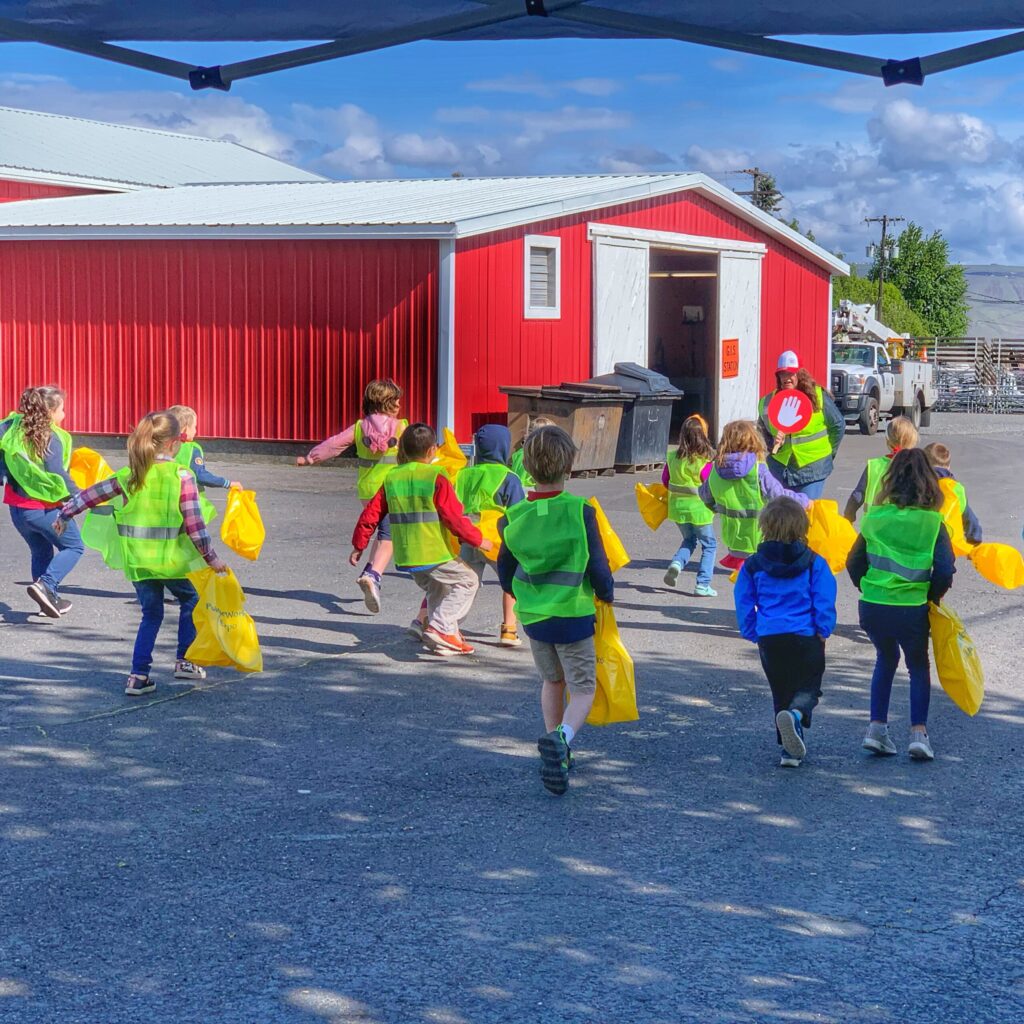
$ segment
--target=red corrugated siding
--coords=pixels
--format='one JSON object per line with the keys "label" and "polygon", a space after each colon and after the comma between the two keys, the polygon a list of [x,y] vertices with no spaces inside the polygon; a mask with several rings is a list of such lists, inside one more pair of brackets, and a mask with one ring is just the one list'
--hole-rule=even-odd
{"label": "red corrugated siding", "polygon": [[98,190],[14,181],[0,178],[0,203],[36,199],[61,197],[77,195],[97,194]]}
{"label": "red corrugated siding", "polygon": [[55,382],[69,390],[68,428],[78,432],[125,433],[147,412],[180,402],[198,408],[202,436],[281,440],[315,440],[337,431],[358,418],[363,385],[374,376],[394,376],[406,390],[406,414],[433,421],[435,413],[438,243],[421,241],[271,242],[0,242],[0,406],[8,410],[26,385]]}
{"label": "red corrugated siding", "polygon": [[[460,241],[457,248],[456,290],[456,384],[457,434],[467,436],[475,422],[506,409],[505,397],[496,390],[502,384],[540,385],[583,379],[591,375],[591,319],[592,257],[585,227],[591,221],[680,233],[759,242],[768,245],[762,276],[762,379],[767,388],[779,353],[788,348],[796,348],[819,381],[827,377],[828,344],[827,337],[828,273],[702,196],[684,193],[502,231]],[[523,318],[523,235],[538,233],[562,237],[562,307],[559,321],[532,321]]]}

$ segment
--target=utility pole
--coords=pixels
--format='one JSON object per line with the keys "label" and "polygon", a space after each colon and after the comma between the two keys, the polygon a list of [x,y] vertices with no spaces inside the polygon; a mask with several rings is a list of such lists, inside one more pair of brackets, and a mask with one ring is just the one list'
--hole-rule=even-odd
{"label": "utility pole", "polygon": [[[760,208],[765,209],[757,200],[767,198],[772,200],[773,207],[765,212],[774,212],[774,208],[783,197],[774,184],[774,179],[772,175],[762,171],[757,167],[753,167],[730,172],[736,174],[748,174],[752,176],[752,190],[736,190],[736,194],[750,198],[752,203]],[[771,183],[771,196],[762,186],[762,182]]]}
{"label": "utility pole", "polygon": [[876,319],[882,322],[883,302],[883,292],[886,264],[887,259],[897,258],[900,250],[893,240],[888,237],[888,226],[893,223],[904,222],[905,218],[883,214],[882,216],[865,218],[865,223],[881,223],[881,242],[877,247],[872,243],[867,246],[866,252],[869,258],[873,258],[877,253],[879,257],[879,268],[878,287],[876,307]]}

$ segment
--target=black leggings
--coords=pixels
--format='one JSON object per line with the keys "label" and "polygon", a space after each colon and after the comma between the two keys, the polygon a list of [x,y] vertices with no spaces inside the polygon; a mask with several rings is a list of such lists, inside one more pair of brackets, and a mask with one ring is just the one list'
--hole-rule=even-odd
{"label": "black leggings", "polygon": [[[773,696],[774,713],[790,709],[800,711],[804,727],[810,727],[812,713],[822,694],[821,685],[825,667],[825,644],[819,637],[790,634],[780,634],[762,637],[758,643],[761,662]],[[782,739],[776,730],[778,743]]]}

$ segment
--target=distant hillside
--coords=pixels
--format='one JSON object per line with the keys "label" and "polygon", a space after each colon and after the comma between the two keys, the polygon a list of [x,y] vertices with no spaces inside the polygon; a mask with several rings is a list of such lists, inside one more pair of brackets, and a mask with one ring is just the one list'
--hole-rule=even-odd
{"label": "distant hillside", "polygon": [[967,297],[970,304],[968,334],[974,336],[1012,338],[1024,338],[1024,267],[993,265],[969,265],[964,267],[968,285]]}

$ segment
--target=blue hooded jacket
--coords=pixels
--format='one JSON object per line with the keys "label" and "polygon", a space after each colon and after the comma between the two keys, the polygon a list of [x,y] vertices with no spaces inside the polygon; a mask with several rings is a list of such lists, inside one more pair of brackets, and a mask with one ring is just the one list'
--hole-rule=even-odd
{"label": "blue hooded jacket", "polygon": [[[479,428],[474,435],[475,457],[475,464],[499,464],[508,466],[511,453],[511,436],[508,427],[498,424],[488,424]],[[525,500],[526,495],[519,477],[511,469],[495,496],[496,502],[505,509]]]}

